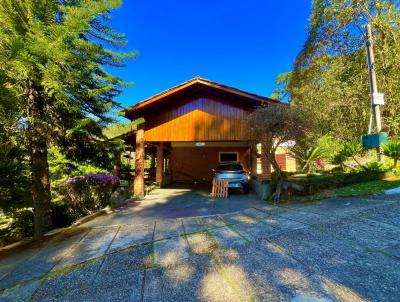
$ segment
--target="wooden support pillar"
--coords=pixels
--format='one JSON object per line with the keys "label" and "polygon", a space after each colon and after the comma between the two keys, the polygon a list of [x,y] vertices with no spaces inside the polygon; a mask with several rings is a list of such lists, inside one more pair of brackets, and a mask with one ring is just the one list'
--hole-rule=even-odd
{"label": "wooden support pillar", "polygon": [[160,142],[157,147],[156,156],[156,182],[158,186],[162,187],[163,183],[164,165],[164,143],[162,142]]}
{"label": "wooden support pillar", "polygon": [[144,128],[144,124],[139,125],[136,133],[136,140],[135,163],[135,167],[134,190],[134,195],[136,196],[143,197],[145,192],[144,174],[145,162],[145,147]]}
{"label": "wooden support pillar", "polygon": [[252,143],[250,148],[251,158],[251,176],[253,177],[257,175],[257,143],[255,142],[253,143]]}

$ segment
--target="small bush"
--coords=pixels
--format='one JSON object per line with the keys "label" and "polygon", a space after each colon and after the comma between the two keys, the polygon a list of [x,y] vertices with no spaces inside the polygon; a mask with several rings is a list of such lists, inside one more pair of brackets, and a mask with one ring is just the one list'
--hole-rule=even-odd
{"label": "small bush", "polygon": [[73,223],[74,219],[70,213],[69,208],[67,204],[59,203],[55,203],[53,204],[52,205],[52,210],[51,214],[52,224],[54,228],[60,228],[68,226],[72,223]]}
{"label": "small bush", "polygon": [[16,237],[18,238],[31,237],[33,234],[34,220],[34,216],[32,211],[27,209],[22,209],[24,210],[19,210],[15,213],[14,218],[14,220],[11,226],[11,235]]}
{"label": "small bush", "polygon": [[77,176],[70,178],[61,185],[59,190],[62,195],[62,202],[68,206],[68,213],[75,219],[91,214],[110,204],[110,200],[112,193],[119,185],[119,178],[115,176],[104,174],[90,174],[86,176]]}
{"label": "small bush", "polygon": [[379,176],[379,175],[386,172],[387,170],[382,163],[378,162],[373,162],[369,163],[365,166],[362,167],[362,170],[368,173],[376,175],[378,178]]}
{"label": "small bush", "polygon": [[110,204],[112,208],[117,208],[125,204],[128,199],[132,197],[132,194],[129,189],[125,188],[119,188],[113,192],[111,197],[110,200]]}
{"label": "small bush", "polygon": [[383,154],[386,156],[391,158],[394,162],[393,167],[395,171],[397,168],[398,162],[400,159],[400,141],[391,141],[384,145],[383,146]]}
{"label": "small bush", "polygon": [[352,184],[365,182],[369,181],[376,180],[383,178],[385,174],[385,170],[380,166],[373,163],[357,171],[353,171],[349,173],[342,172],[340,171],[329,174],[325,174],[300,177],[293,176],[289,178],[289,181],[302,185],[304,188],[303,195],[310,195],[321,191],[327,189],[333,189],[341,187]]}

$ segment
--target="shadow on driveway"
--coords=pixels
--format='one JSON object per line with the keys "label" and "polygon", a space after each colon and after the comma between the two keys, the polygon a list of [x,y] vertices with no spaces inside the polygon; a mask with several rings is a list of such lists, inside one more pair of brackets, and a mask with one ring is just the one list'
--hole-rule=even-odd
{"label": "shadow on driveway", "polygon": [[211,187],[207,184],[196,184],[190,185],[184,184],[176,184],[166,188],[154,190],[141,201],[129,204],[118,209],[108,215],[99,217],[83,225],[89,227],[96,227],[121,224],[146,223],[153,220],[216,215],[240,211],[257,206],[266,204],[255,195],[251,193],[247,195],[235,190],[229,191],[229,198],[210,198]]}

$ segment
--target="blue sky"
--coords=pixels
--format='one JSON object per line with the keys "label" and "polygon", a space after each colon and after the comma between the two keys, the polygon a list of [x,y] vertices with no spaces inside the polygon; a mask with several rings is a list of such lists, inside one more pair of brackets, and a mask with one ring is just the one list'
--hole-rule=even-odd
{"label": "blue sky", "polygon": [[306,38],[306,28],[312,1],[301,0],[289,1],[254,0],[240,1],[216,0],[212,1],[176,0],[163,1],[155,0],[125,0],[122,7],[113,13],[112,27],[117,31],[126,33],[129,43],[126,50],[136,50],[140,53],[137,58],[128,62],[128,66],[121,69],[112,69],[111,72],[129,82],[135,82],[118,99],[124,106],[129,106],[157,93],[188,80],[197,75],[230,86],[269,97],[274,90],[276,75],[291,70],[294,60]]}

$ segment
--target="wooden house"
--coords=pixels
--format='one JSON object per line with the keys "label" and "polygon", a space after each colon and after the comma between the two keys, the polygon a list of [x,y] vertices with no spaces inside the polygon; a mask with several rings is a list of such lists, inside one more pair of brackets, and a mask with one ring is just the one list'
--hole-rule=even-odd
{"label": "wooden house", "polygon": [[172,182],[210,182],[213,177],[213,170],[219,162],[230,161],[240,161],[246,170],[259,179],[270,179],[271,168],[267,161],[257,151],[257,141],[252,137],[244,119],[257,107],[264,106],[269,103],[283,104],[276,100],[250,93],[201,78],[197,77],[182,84],[162,92],[136,104],[126,110],[125,116],[132,120],[144,118],[144,123],[138,125],[131,138],[136,153],[134,190],[136,195],[144,195],[144,169],[145,153],[150,152],[155,154],[156,162],[156,181],[160,186]]}

